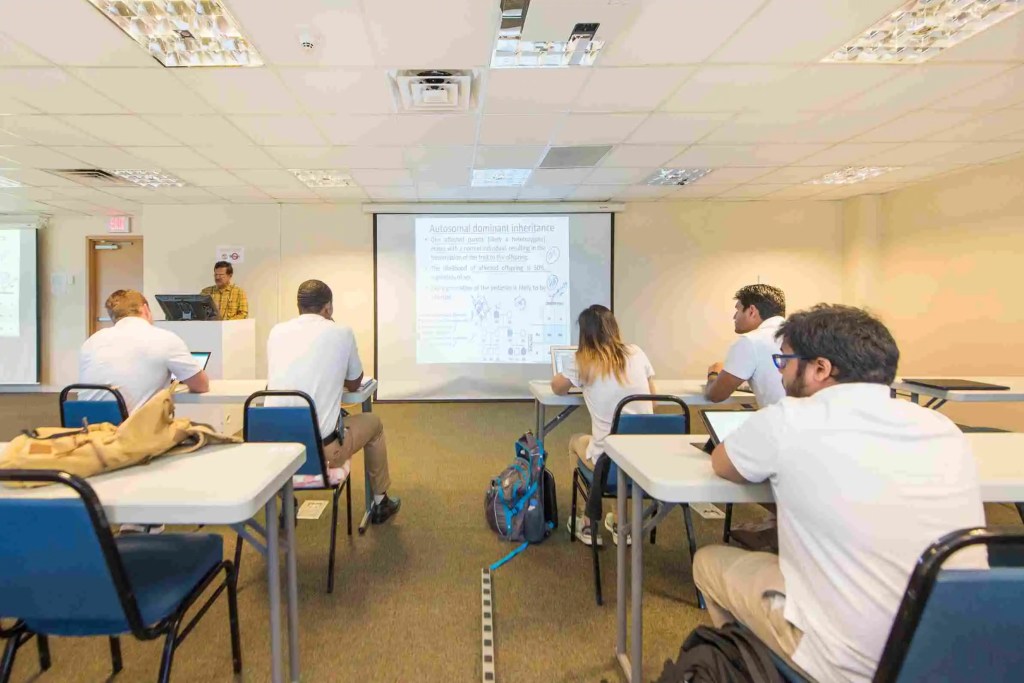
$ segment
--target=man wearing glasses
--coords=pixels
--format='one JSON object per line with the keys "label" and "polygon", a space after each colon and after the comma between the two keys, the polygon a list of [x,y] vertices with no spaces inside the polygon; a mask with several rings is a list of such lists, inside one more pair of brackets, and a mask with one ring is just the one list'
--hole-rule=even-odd
{"label": "man wearing glasses", "polygon": [[[708,546],[695,553],[693,573],[716,627],[735,620],[746,625],[774,651],[818,681],[871,681],[916,559],[930,543],[954,530],[985,525],[976,466],[967,440],[947,417],[909,402],[891,398],[889,386],[895,377],[900,352],[892,336],[880,321],[858,308],[823,304],[793,315],[780,328],[781,352],[773,355],[788,397],[757,412],[713,450],[712,465],[717,476],[739,483],[770,481],[778,507],[779,554],[758,553],[727,546]],[[985,568],[985,551],[970,549],[953,557],[947,568]]]}

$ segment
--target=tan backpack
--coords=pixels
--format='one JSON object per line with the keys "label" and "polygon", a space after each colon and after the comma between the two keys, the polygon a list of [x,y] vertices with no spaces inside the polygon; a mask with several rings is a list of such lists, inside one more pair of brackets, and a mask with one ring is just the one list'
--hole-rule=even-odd
{"label": "tan backpack", "polygon": [[[174,417],[174,391],[179,383],[175,383],[156,394],[116,427],[110,423],[86,425],[79,429],[59,428],[40,428],[26,432],[11,441],[0,458],[0,469],[58,470],[85,477],[146,463],[160,456],[190,453],[208,444],[219,443],[241,443],[241,438],[216,433],[209,425],[194,423],[187,419]],[[47,485],[38,482],[5,482],[9,487],[24,487]]]}

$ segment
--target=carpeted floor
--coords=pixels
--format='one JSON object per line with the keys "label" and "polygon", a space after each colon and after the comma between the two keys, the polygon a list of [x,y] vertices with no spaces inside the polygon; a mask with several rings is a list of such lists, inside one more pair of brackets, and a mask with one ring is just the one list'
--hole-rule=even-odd
{"label": "carpeted floor", "polygon": [[[403,499],[403,509],[395,520],[353,538],[346,537],[341,513],[335,593],[324,594],[330,512],[318,520],[298,523],[302,680],[339,682],[480,681],[480,570],[512,549],[489,532],[483,517],[482,501],[487,482],[512,459],[514,438],[534,424],[532,403],[376,405],[375,410],[384,420],[392,466],[393,492]],[[606,606],[595,606],[590,555],[585,545],[569,543],[564,527],[571,496],[571,469],[566,447],[570,433],[589,429],[586,411],[578,411],[549,436],[550,466],[557,480],[561,528],[547,542],[530,548],[495,573],[496,664],[499,681],[623,681],[613,657],[615,553],[612,543],[601,553]],[[673,514],[659,530],[657,544],[645,548],[644,640],[646,676],[656,678],[665,659],[676,656],[685,634],[708,619],[695,605],[681,515]],[[265,563],[247,547],[241,568],[240,607],[245,681],[269,681],[269,653]],[[177,653],[173,680],[195,682],[232,680],[225,600],[219,601]],[[53,668],[38,679],[34,647],[20,652],[13,681],[101,681],[110,673],[106,640],[53,638]],[[0,395],[0,440],[7,440],[24,427],[56,424],[56,395]],[[117,680],[146,681],[156,677],[161,647],[157,642],[139,643],[129,636],[124,639],[124,670]],[[721,533],[721,523],[695,517],[700,544],[712,543]],[[354,475],[353,509],[362,509],[362,461],[357,455]],[[988,506],[991,523],[1014,523],[1016,515],[1002,506]],[[760,514],[759,509],[744,505],[737,513],[737,521]],[[230,554],[235,537],[225,537],[226,554]],[[328,497],[310,493],[299,497]]]}

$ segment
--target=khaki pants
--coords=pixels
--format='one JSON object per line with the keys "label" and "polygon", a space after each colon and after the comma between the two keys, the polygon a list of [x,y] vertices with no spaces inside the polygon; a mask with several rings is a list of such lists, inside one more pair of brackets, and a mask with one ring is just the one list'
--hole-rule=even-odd
{"label": "khaki pants", "polygon": [[592,436],[588,434],[577,433],[572,435],[569,442],[569,452],[572,459],[572,467],[575,468],[577,458],[585,464],[592,470],[594,464],[587,459],[587,450],[591,440]]}
{"label": "khaki pants", "polygon": [[364,457],[373,495],[383,495],[389,489],[390,481],[386,443],[382,423],[379,417],[370,413],[360,413],[344,417],[344,438],[340,441],[335,441],[323,448],[329,467],[337,468],[347,461],[360,449],[364,449]]}
{"label": "khaki pants", "polygon": [[784,578],[780,570],[778,556],[770,553],[754,552],[727,546],[717,545],[700,548],[693,559],[693,576],[695,584],[704,596],[709,614],[716,628],[731,622],[739,622],[748,628],[773,651],[799,670],[791,660],[802,637],[802,631],[784,618],[785,594]]}

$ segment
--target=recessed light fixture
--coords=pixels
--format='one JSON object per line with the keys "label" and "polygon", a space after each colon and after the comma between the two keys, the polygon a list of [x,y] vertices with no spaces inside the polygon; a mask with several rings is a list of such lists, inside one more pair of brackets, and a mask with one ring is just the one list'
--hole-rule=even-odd
{"label": "recessed light fixture", "polygon": [[88,0],[99,10],[166,67],[247,66],[259,66],[264,63],[258,52],[242,34],[240,27],[220,0]]}
{"label": "recessed light fixture", "polygon": [[136,185],[152,188],[171,187],[185,187],[185,182],[178,178],[163,173],[158,171],[129,169],[122,169],[118,170],[111,170],[110,173]]}
{"label": "recessed light fixture", "polygon": [[691,184],[710,173],[712,169],[706,168],[661,168],[656,171],[643,182],[648,185],[659,186],[679,186]]}
{"label": "recessed light fixture", "polygon": [[14,180],[1,176],[0,177],[0,188],[14,188],[21,187],[20,183]]}
{"label": "recessed light fixture", "polygon": [[318,170],[300,169],[289,169],[289,171],[295,175],[297,179],[310,188],[327,188],[354,187],[355,183],[348,173],[338,170],[322,169]]}
{"label": "recessed light fixture", "polygon": [[501,17],[491,64],[491,68],[529,68],[583,66],[592,66],[605,42],[595,38],[599,23],[577,23],[566,41],[530,41],[522,39],[526,16],[529,9],[530,0],[501,0]]}
{"label": "recessed light fixture", "polygon": [[861,182],[901,168],[899,167],[848,167],[843,169],[828,173],[821,177],[813,180],[807,181],[807,184],[824,185],[846,185]]}
{"label": "recessed light fixture", "polygon": [[835,63],[921,63],[1016,14],[1024,8],[1022,0],[911,0],[821,61]]}
{"label": "recessed light fixture", "polygon": [[524,185],[531,173],[533,169],[474,169],[472,175],[471,186],[476,187],[487,187],[520,186]]}

